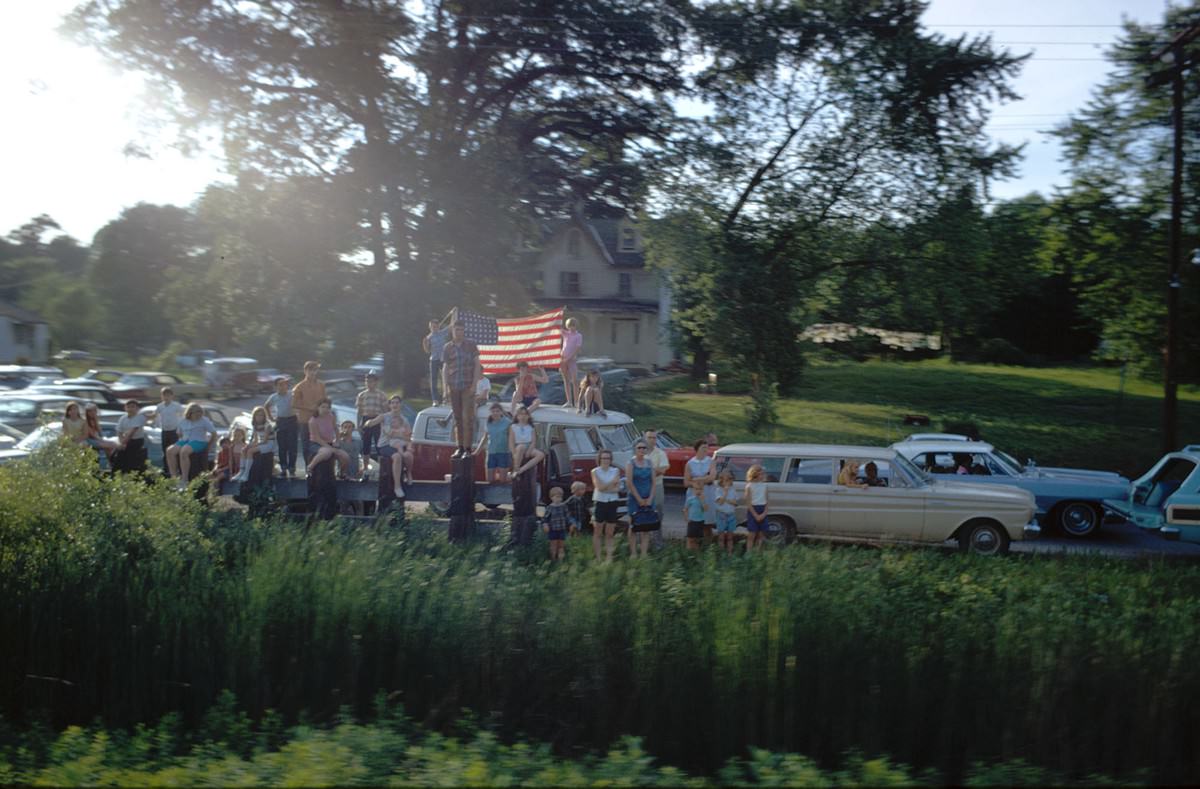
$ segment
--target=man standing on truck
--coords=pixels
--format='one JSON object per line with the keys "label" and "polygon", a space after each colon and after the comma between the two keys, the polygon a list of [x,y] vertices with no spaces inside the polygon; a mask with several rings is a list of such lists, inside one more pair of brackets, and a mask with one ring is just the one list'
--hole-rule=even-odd
{"label": "man standing on truck", "polygon": [[312,453],[310,450],[309,421],[316,413],[318,403],[327,398],[325,384],[317,378],[321,363],[314,361],[306,361],[303,367],[304,377],[292,390],[292,408],[298,420],[301,450],[306,464],[310,461]]}
{"label": "man standing on truck", "polygon": [[456,440],[458,448],[452,458],[470,457],[475,417],[474,395],[481,371],[478,345],[465,337],[465,324],[456,320],[452,328],[451,340],[443,349],[443,391],[448,397],[455,425]]}

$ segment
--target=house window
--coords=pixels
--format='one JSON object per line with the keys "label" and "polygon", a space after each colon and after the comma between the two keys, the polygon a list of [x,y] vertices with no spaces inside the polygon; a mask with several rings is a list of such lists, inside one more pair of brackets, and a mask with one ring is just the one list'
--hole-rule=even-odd
{"label": "house window", "polygon": [[578,297],[580,294],[580,277],[579,272],[573,271],[562,271],[560,274],[560,295],[565,296]]}
{"label": "house window", "polygon": [[34,342],[34,325],[26,323],[13,323],[12,327],[13,338],[15,345],[32,346]]}
{"label": "house window", "polygon": [[619,273],[619,296],[629,298],[632,294],[632,275],[629,273]]}
{"label": "house window", "polygon": [[621,247],[622,251],[636,251],[636,234],[634,228],[622,228],[622,240]]}
{"label": "house window", "polygon": [[572,229],[569,233],[567,239],[567,255],[572,259],[576,259],[580,258],[580,253],[581,235],[578,229]]}

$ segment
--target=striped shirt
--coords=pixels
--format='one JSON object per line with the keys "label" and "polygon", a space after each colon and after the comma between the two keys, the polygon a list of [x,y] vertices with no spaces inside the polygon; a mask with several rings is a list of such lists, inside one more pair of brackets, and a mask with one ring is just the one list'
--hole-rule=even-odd
{"label": "striped shirt", "polygon": [[476,367],[479,359],[479,349],[475,342],[464,338],[461,344],[452,342],[446,345],[443,352],[445,376],[451,390],[458,391],[469,388],[474,384]]}

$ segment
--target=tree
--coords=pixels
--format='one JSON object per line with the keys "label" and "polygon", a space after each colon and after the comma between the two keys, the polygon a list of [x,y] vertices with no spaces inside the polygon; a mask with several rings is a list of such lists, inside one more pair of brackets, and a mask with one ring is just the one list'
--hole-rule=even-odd
{"label": "tree", "polygon": [[866,3],[838,0],[799,4],[781,1],[757,3],[752,15],[738,2],[706,4],[697,23],[709,62],[697,81],[700,96],[712,104],[711,118],[680,146],[688,162],[663,176],[662,191],[690,195],[691,210],[711,225],[708,254],[660,257],[657,263],[675,271],[674,281],[712,282],[711,291],[693,294],[693,309],[710,315],[729,314],[728,306],[742,303],[754,306],[703,339],[712,349],[741,357],[762,380],[779,379],[785,392],[797,379],[797,336],[805,319],[804,303],[831,268],[869,267],[876,261],[848,256],[835,240],[865,230],[870,223],[922,215],[982,178],[1005,175],[1018,151],[1002,146],[988,148],[983,135],[990,100],[1014,97],[1007,84],[1022,59],[995,51],[987,37],[948,39],[922,31],[918,20],[925,3],[906,0]]}
{"label": "tree", "polygon": [[[154,76],[184,135],[201,126],[219,125],[232,166],[280,176],[304,175],[342,184],[352,201],[378,284],[395,314],[381,337],[391,360],[398,352],[410,382],[425,368],[418,342],[423,321],[455,304],[525,306],[529,297],[514,248],[518,234],[583,197],[598,196],[615,204],[632,205],[639,192],[639,163],[654,153],[639,142],[666,138],[673,112],[667,97],[681,88],[689,7],[686,2],[648,4],[632,0],[469,0],[457,3],[414,4],[397,0],[271,0],[234,4],[92,0],[72,14],[68,27],[121,64]],[[389,376],[401,366],[388,362]]]}
{"label": "tree", "polygon": [[[1103,325],[1100,356],[1132,360],[1141,367],[1158,368],[1165,337],[1165,284],[1170,168],[1163,164],[1170,160],[1172,118],[1169,88],[1149,87],[1146,79],[1165,66],[1151,56],[1178,34],[1200,24],[1200,3],[1168,6],[1162,25],[1144,26],[1127,21],[1123,37],[1105,54],[1113,65],[1106,82],[1097,88],[1087,105],[1056,130],[1066,152],[1073,183],[1063,198],[1063,222],[1080,215],[1089,221],[1085,229],[1066,234],[1058,242],[1080,269],[1080,298]],[[1192,41],[1183,53],[1190,72],[1184,82],[1184,250],[1200,245],[1196,230],[1200,225],[1200,92],[1196,78],[1200,44]],[[1200,274],[1194,266],[1183,266],[1180,284],[1180,326],[1200,326]],[[1200,335],[1186,331],[1180,335],[1180,378],[1200,381]]]}

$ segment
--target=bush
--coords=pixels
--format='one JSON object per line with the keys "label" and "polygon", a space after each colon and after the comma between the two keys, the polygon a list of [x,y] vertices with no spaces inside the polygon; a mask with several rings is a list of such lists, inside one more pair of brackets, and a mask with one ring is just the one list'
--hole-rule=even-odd
{"label": "bush", "polygon": [[969,357],[979,362],[995,364],[1018,366],[1028,366],[1031,362],[1029,355],[1010,341],[1002,338],[991,338],[983,341],[978,347],[978,349]]}
{"label": "bush", "polygon": [[479,711],[508,735],[522,732],[565,749],[599,750],[626,734],[642,737],[648,752],[689,772],[712,772],[753,746],[830,763],[855,746],[961,781],[975,762],[990,764],[1021,754],[1032,765],[1074,776],[1150,767],[1155,781],[1190,782],[1200,770],[1192,738],[1200,712],[1179,700],[1200,697],[1200,674],[1186,657],[1200,638],[1200,567],[1079,557],[985,559],[938,552],[797,546],[734,559],[670,547],[646,562],[593,563],[587,542],[571,540],[566,563],[549,564],[491,542],[449,545],[441,523],[415,521],[404,527],[249,522],[237,513],[210,514],[165,485],[98,478],[74,450],[56,449],[24,465],[0,467],[0,711],[21,726],[45,710],[56,728],[96,719],[124,728],[175,712],[186,729],[245,729],[239,712],[203,723],[224,688],[234,692],[253,721],[276,709],[283,720],[333,720],[343,706],[365,716],[383,691],[435,730],[455,726],[463,708]]}

